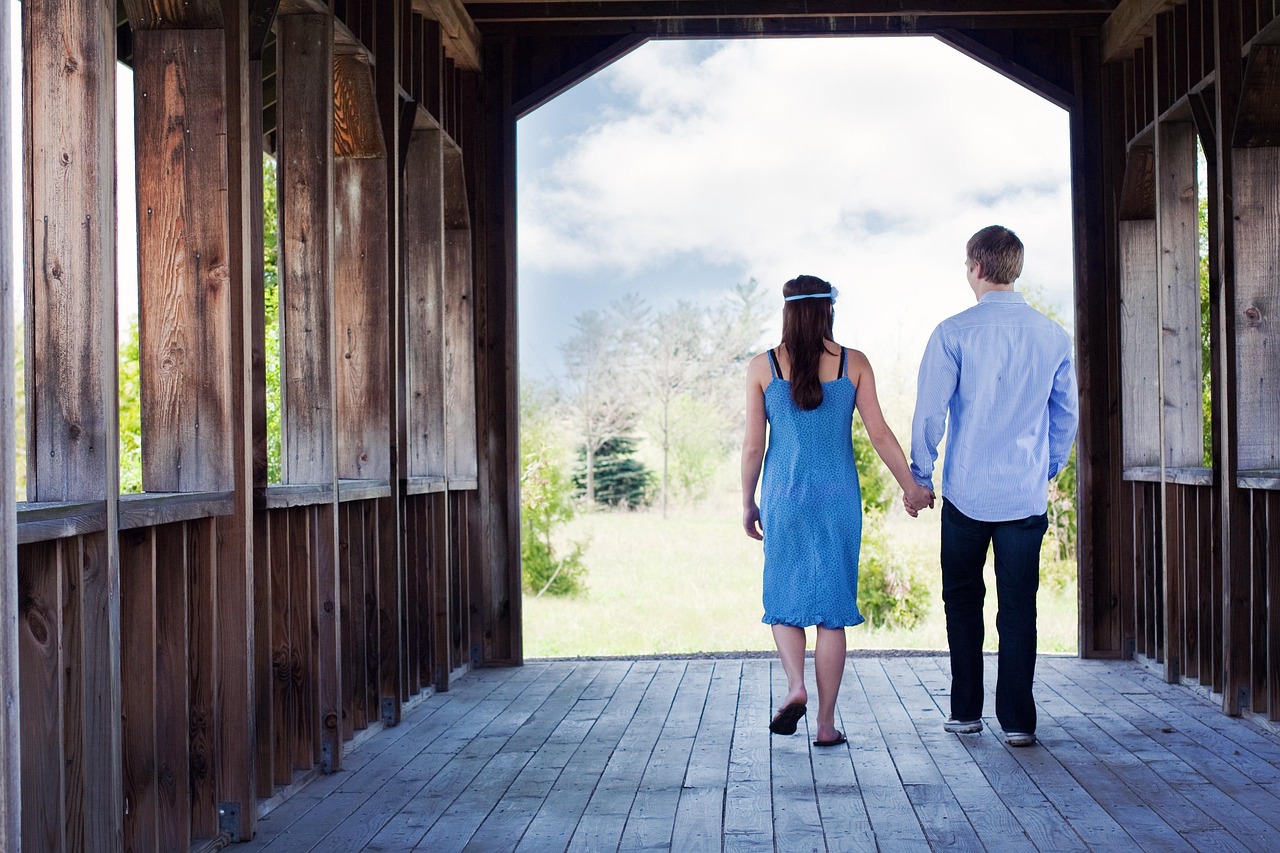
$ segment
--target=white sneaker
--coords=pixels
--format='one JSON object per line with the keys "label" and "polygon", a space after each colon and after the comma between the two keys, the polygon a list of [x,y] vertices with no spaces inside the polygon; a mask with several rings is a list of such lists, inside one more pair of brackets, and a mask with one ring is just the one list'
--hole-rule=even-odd
{"label": "white sneaker", "polygon": [[980,719],[969,721],[961,721],[949,717],[944,723],[944,731],[951,733],[964,734],[973,734],[981,732],[983,725]]}
{"label": "white sneaker", "polygon": [[1036,736],[1030,733],[1016,732],[1006,732],[1005,737],[1006,743],[1013,747],[1025,747],[1030,746],[1036,743]]}

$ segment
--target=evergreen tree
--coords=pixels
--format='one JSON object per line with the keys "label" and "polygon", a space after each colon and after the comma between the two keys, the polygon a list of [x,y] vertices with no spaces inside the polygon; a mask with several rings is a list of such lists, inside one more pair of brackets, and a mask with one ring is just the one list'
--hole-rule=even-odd
{"label": "evergreen tree", "polygon": [[[605,440],[593,455],[594,464],[593,481],[595,502],[626,508],[637,508],[648,505],[652,500],[657,481],[652,471],[636,458],[636,441],[629,437],[621,436]],[[574,484],[581,494],[586,494],[588,479],[586,449],[579,449],[579,464],[574,476]]]}

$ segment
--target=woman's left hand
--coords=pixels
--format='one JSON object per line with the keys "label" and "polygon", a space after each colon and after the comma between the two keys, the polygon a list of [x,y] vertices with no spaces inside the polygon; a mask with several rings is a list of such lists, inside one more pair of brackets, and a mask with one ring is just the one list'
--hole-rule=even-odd
{"label": "woman's left hand", "polygon": [[757,540],[764,540],[759,518],[759,510],[756,504],[752,502],[744,508],[743,521],[744,528],[748,536]]}

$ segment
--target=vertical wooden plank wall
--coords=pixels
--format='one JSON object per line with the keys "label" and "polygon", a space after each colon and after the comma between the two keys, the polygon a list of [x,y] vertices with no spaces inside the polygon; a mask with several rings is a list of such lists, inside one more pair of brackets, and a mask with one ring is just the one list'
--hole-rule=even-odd
{"label": "vertical wooden plank wall", "polygon": [[[106,530],[67,543],[69,554],[56,547],[24,549],[17,576],[26,603],[19,628],[23,730],[33,732],[23,747],[22,835],[46,849],[115,850],[122,841],[119,554],[115,536],[118,494],[114,220],[114,117],[115,3],[106,1],[35,0],[22,4],[24,47],[24,153],[28,398],[28,498],[33,501],[95,501],[102,509]],[[54,682],[40,684],[47,663],[58,666]]]}
{"label": "vertical wooden plank wall", "polygon": [[[1108,56],[1113,75],[1123,71],[1125,90],[1110,121],[1121,133],[1112,144],[1129,162],[1121,195],[1113,201],[1122,219],[1155,221],[1156,235],[1140,234],[1132,220],[1118,223],[1124,373],[1122,442],[1133,524],[1121,531],[1135,586],[1127,610],[1134,614],[1136,653],[1162,664],[1166,678],[1195,680],[1220,694],[1225,713],[1252,712],[1280,720],[1278,702],[1280,619],[1272,606],[1279,571],[1273,533],[1275,495],[1280,492],[1280,404],[1273,377],[1280,371],[1271,320],[1280,304],[1274,272],[1280,265],[1280,117],[1272,94],[1280,83],[1280,48],[1252,36],[1275,30],[1275,7],[1230,1],[1192,3],[1154,15],[1151,35],[1130,56]],[[1197,197],[1194,152],[1197,136],[1207,160],[1211,377],[1201,377],[1201,311],[1195,224]],[[1154,317],[1128,282],[1152,277],[1134,264],[1138,255],[1155,260],[1158,300]],[[1204,467],[1201,386],[1208,379],[1212,388],[1212,466]],[[1154,179],[1145,182],[1138,168],[1146,145],[1154,151]],[[1155,393],[1151,394],[1147,346],[1160,348]],[[1151,445],[1152,413],[1158,413],[1159,444]],[[1153,184],[1149,214],[1141,197],[1146,183]]]}
{"label": "vertical wooden plank wall", "polygon": [[[4,489],[0,496],[0,849],[21,853],[21,760],[18,632],[16,498],[14,490]],[[15,222],[10,208],[6,205],[0,212],[0,424],[13,425],[15,418],[14,342],[14,283],[10,275]],[[12,186],[10,167],[14,132],[10,118],[10,67],[6,64],[0,71],[0,198],[10,198]],[[0,483],[15,483],[15,437],[11,428],[0,429]],[[0,7],[0,40],[7,44],[12,24],[11,4]]]}

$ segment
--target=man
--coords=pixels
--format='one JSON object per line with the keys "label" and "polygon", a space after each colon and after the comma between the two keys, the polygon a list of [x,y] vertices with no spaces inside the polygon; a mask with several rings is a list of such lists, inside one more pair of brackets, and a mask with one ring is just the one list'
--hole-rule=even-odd
{"label": "man", "polygon": [[982,731],[984,566],[989,546],[994,544],[999,644],[996,714],[1011,747],[1035,744],[1036,712],[1032,692],[1036,651],[1036,597],[1039,581],[1039,550],[1047,525],[1047,483],[1066,465],[1076,430],[1078,402],[1070,339],[1063,327],[1030,307],[1013,286],[1023,266],[1023,244],[1010,229],[992,225],[974,234],[966,246],[967,280],[979,304],[940,323],[930,338],[921,363],[912,433],[912,473],[918,483],[930,489],[939,443],[946,429],[947,447],[942,482],[941,570],[952,671],[951,713],[943,728],[956,734]]}

